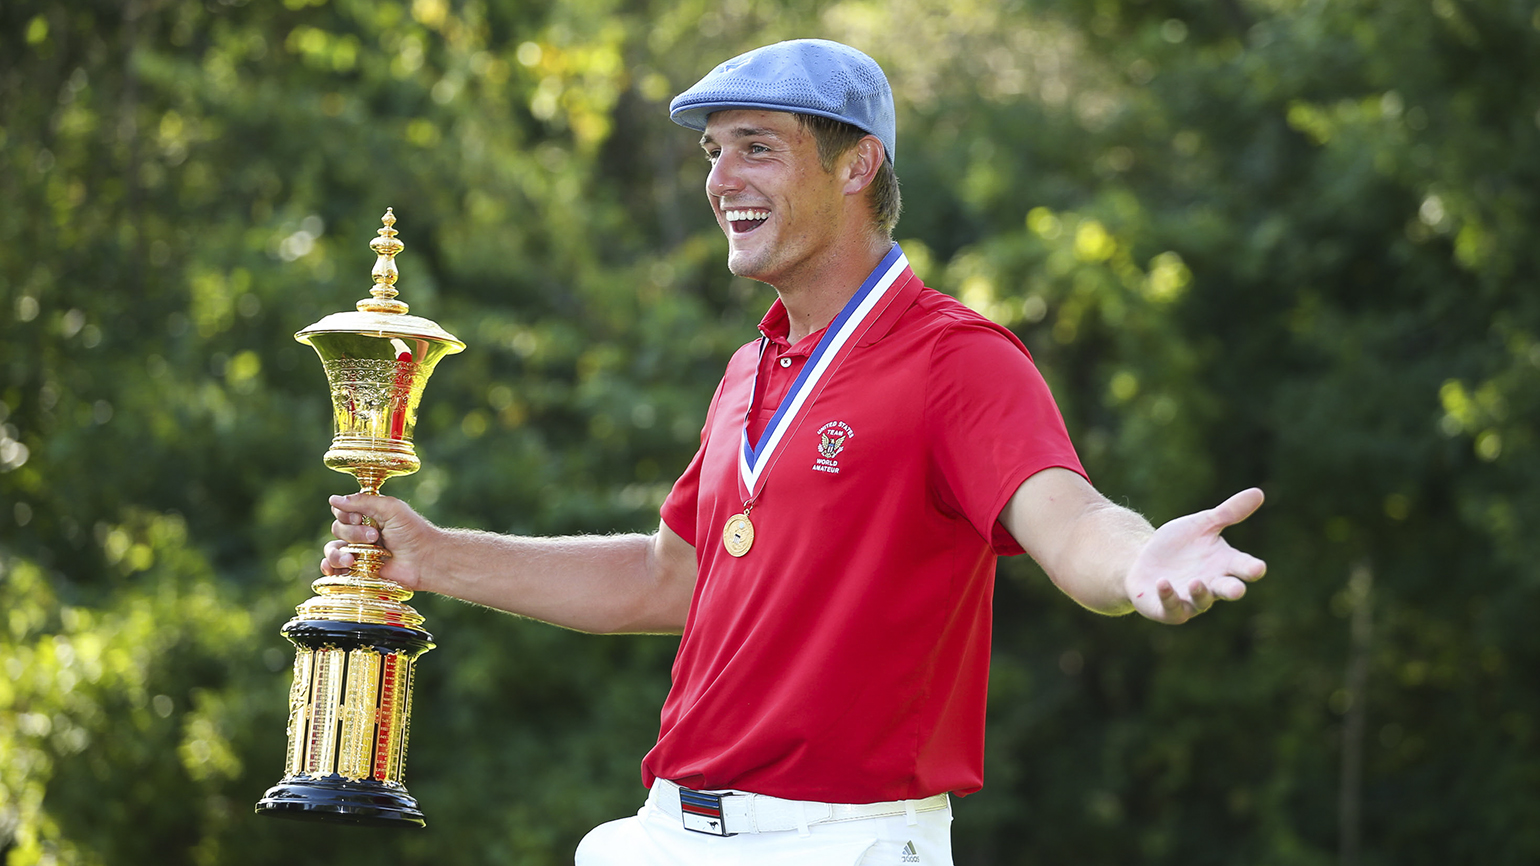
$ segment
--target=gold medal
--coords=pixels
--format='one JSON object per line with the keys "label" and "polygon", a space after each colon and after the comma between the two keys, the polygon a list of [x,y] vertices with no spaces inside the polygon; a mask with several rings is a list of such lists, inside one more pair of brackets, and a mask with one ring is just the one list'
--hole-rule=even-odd
{"label": "gold medal", "polygon": [[754,527],[746,512],[730,517],[727,521],[724,528],[723,537],[724,546],[728,553],[734,557],[742,557],[749,551],[753,544],[755,533]]}

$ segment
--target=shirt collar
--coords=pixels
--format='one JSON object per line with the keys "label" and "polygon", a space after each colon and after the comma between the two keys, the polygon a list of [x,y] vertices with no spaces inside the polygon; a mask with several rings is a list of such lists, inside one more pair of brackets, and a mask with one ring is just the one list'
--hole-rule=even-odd
{"label": "shirt collar", "polygon": [[772,342],[784,348],[789,346],[789,316],[780,298],[777,297],[762,319],[758,328],[760,333]]}

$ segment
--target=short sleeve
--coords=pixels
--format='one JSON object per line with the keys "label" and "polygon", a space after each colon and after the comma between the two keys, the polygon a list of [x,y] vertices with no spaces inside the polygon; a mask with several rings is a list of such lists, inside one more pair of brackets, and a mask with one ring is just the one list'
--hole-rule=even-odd
{"label": "short sleeve", "polygon": [[704,453],[704,444],[694,456],[684,472],[676,481],[661,506],[660,513],[663,522],[691,546],[696,546],[697,510],[701,465]]}
{"label": "short sleeve", "polygon": [[661,519],[672,530],[692,546],[696,546],[698,503],[701,467],[709,433],[712,427],[717,406],[722,396],[723,384],[719,383],[718,388],[710,404],[705,422],[702,429],[700,446],[684,472],[676,481],[660,508]]}
{"label": "short sleeve", "polygon": [[965,518],[999,555],[1017,555],[1024,551],[998,521],[999,514],[1019,486],[1037,472],[1058,466],[1086,475],[1071,443],[1061,414],[1045,382],[1024,346],[1009,332],[985,321],[962,321],[949,326],[934,343],[927,387],[926,418],[935,488],[942,506]]}

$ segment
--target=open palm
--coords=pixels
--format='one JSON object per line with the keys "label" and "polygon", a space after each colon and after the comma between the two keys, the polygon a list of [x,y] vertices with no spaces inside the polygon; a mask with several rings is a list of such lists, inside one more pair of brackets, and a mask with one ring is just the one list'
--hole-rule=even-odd
{"label": "open palm", "polygon": [[1263,491],[1253,487],[1235,494],[1217,507],[1174,519],[1157,528],[1136,558],[1125,579],[1128,596],[1139,614],[1162,623],[1179,624],[1208,609],[1217,599],[1236,600],[1244,595],[1247,582],[1261,578],[1267,570],[1264,561],[1231,547],[1221,534],[1225,528],[1245,520],[1263,503]]}

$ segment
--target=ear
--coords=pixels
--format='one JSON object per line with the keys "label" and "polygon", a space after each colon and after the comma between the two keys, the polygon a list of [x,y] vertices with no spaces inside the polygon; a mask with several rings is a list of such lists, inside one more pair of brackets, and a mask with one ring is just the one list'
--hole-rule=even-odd
{"label": "ear", "polygon": [[858,194],[872,183],[886,156],[883,146],[875,136],[867,135],[861,139],[847,155],[847,178],[844,188],[845,194],[850,195]]}

